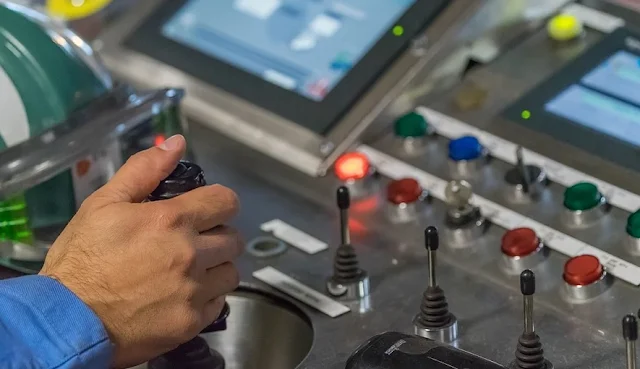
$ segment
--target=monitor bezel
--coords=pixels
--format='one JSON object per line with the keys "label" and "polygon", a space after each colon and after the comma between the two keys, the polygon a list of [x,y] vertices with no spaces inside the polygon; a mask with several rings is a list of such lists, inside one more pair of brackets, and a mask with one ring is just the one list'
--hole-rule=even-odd
{"label": "monitor bezel", "polygon": [[124,41],[124,46],[182,71],[202,81],[256,105],[288,120],[297,122],[313,132],[326,137],[344,114],[380,76],[387,68],[409,45],[412,39],[430,23],[434,15],[439,13],[449,2],[448,0],[426,1],[418,1],[407,10],[394,25],[401,24],[405,30],[401,37],[391,33],[393,27],[389,28],[373,47],[363,57],[321,101],[315,101],[296,92],[285,89],[230,64],[166,37],[162,31],[163,26],[190,0],[164,1],[154,9]]}

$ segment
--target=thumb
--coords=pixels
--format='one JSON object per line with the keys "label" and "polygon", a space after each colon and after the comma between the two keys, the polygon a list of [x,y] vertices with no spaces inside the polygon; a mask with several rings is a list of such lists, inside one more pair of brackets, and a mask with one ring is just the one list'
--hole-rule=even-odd
{"label": "thumb", "polygon": [[184,137],[180,135],[176,135],[171,137],[159,146],[142,151],[132,156],[116,173],[111,180],[95,193],[95,196],[105,200],[111,203],[120,202],[128,202],[135,203],[143,201],[159,184],[162,180],[169,176],[176,167],[178,162],[185,152],[186,146],[186,142]]}

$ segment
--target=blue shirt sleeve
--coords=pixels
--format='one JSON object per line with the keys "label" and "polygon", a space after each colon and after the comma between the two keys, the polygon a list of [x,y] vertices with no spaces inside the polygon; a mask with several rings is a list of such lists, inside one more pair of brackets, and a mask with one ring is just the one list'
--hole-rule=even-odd
{"label": "blue shirt sleeve", "polygon": [[103,325],[95,313],[72,292],[56,280],[43,276],[27,276],[0,281],[0,368],[6,369],[106,369],[110,367],[113,349]]}

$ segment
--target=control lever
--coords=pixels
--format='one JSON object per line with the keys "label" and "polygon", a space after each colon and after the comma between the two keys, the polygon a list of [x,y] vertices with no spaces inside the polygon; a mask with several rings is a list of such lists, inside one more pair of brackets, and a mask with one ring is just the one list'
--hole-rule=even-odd
{"label": "control lever", "polygon": [[525,164],[523,149],[520,145],[516,150],[515,154],[516,158],[516,165],[506,172],[504,179],[511,189],[506,192],[509,201],[519,203],[526,202],[537,198],[542,192],[548,181],[546,174],[539,166]]}
{"label": "control lever", "polygon": [[[161,356],[149,361],[148,369],[225,369],[225,359],[217,352],[211,349],[202,337],[198,336]],[[195,189],[206,185],[203,171],[199,166],[189,162],[181,161],[173,172],[159,184],[157,188],[148,196],[147,201],[159,201],[173,198]],[[218,318],[200,333],[208,333],[226,330],[226,320],[230,312],[229,306],[226,302]]]}
{"label": "control lever", "polygon": [[367,273],[359,267],[359,263],[355,249],[351,244],[349,227],[348,224],[349,220],[350,194],[347,187],[342,186],[337,189],[336,198],[340,216],[340,223],[341,245],[337,248],[334,260],[334,271],[327,283],[327,289],[330,294],[335,297],[343,297],[349,299],[360,299],[369,295],[369,278]]}
{"label": "control lever", "polygon": [[425,338],[396,332],[388,332],[376,336],[361,345],[347,360],[346,369],[506,369],[503,366],[481,357],[439,342]]}
{"label": "control lever", "polygon": [[340,227],[341,245],[351,245],[349,226],[348,227],[349,218],[350,198],[350,194],[348,188],[343,186],[337,189],[337,205],[339,209]]}
{"label": "control lever", "polygon": [[626,345],[626,355],[627,369],[636,369],[636,342],[638,338],[638,325],[635,316],[630,314],[624,317],[622,321],[623,338],[624,338]]}
{"label": "control lever", "polygon": [[524,329],[522,334],[519,338],[515,355],[516,359],[510,366],[511,369],[553,369],[552,363],[545,359],[540,338],[535,332],[533,314],[533,296],[535,292],[535,275],[532,271],[527,269],[520,274],[520,287],[523,297],[524,325]]}
{"label": "control lever", "polygon": [[528,167],[524,163],[523,155],[523,151],[522,147],[518,147],[516,151],[517,169],[520,173],[522,180],[522,190],[525,194],[529,194],[530,190],[529,189],[531,182],[531,174]]}
{"label": "control lever", "polygon": [[427,250],[429,274],[428,286],[423,295],[420,311],[415,317],[413,321],[415,333],[420,336],[444,342],[453,342],[457,337],[458,329],[458,325],[456,317],[450,313],[444,291],[438,286],[436,278],[436,251],[439,246],[439,239],[438,230],[432,226],[428,226],[424,232],[424,236],[425,246]]}

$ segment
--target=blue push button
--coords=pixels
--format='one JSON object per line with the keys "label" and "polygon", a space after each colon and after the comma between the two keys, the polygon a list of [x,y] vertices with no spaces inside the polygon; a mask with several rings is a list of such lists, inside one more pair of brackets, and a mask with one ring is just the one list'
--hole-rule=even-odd
{"label": "blue push button", "polygon": [[480,158],[483,154],[484,149],[477,138],[473,136],[464,136],[457,139],[450,141],[449,146],[449,158],[454,161],[467,161],[474,160]]}

